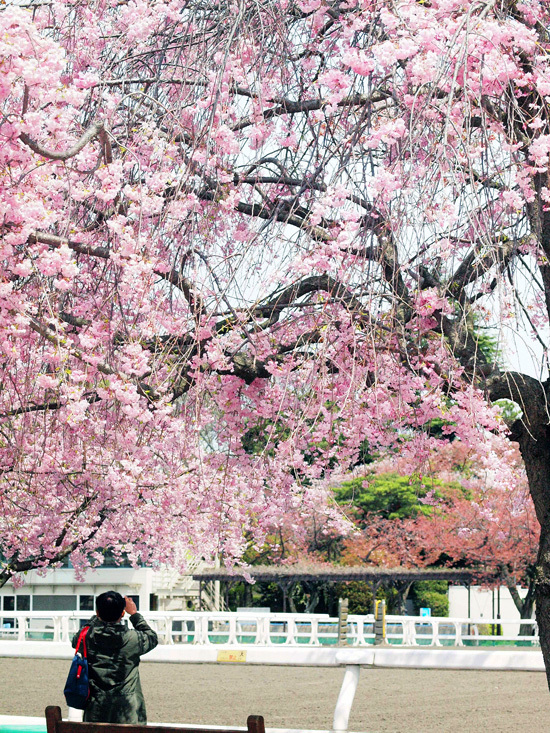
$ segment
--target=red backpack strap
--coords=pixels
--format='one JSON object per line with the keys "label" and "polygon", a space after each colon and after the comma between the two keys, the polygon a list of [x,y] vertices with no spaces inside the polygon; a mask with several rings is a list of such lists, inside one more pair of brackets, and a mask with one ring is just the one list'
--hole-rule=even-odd
{"label": "red backpack strap", "polygon": [[78,653],[81,642],[83,647],[83,658],[87,658],[87,650],[86,645],[85,638],[90,626],[85,626],[80,632],[75,649],[75,653]]}

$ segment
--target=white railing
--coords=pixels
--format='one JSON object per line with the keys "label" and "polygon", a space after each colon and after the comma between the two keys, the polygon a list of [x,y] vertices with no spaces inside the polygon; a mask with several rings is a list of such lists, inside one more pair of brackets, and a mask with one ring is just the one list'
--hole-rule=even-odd
{"label": "white railing", "polygon": [[[162,644],[271,646],[335,646],[338,640],[338,619],[321,614],[289,614],[257,612],[251,610],[246,612],[148,612],[145,616],[159,635]],[[402,616],[387,615],[386,620],[386,641],[389,645],[415,647],[469,646],[473,647],[509,645],[538,647],[538,628],[534,620],[484,619]],[[0,640],[68,642],[80,627],[90,616],[89,612],[18,612],[0,613]],[[354,647],[367,647],[375,644],[374,615],[349,615],[348,621],[347,645]],[[533,629],[532,636],[518,636],[520,624]]]}

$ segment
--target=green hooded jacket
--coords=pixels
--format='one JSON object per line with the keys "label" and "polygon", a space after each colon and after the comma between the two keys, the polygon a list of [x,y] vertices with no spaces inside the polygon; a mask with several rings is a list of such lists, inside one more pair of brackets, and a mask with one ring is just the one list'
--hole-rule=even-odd
{"label": "green hooded jacket", "polygon": [[[84,721],[91,722],[146,724],[147,720],[145,703],[140,683],[139,670],[140,657],[158,645],[157,633],[151,629],[140,613],[136,613],[129,617],[134,629],[129,629],[120,622],[106,623],[96,616],[92,618],[86,637],[87,656],[89,665],[90,697],[84,713]],[[78,637],[77,633],[71,642],[75,648]]]}

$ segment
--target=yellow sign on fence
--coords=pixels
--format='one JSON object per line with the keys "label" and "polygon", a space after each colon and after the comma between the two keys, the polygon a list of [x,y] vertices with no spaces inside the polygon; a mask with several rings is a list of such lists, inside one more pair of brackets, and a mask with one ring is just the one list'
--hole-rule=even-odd
{"label": "yellow sign on fence", "polygon": [[246,662],[246,650],[219,650],[217,656],[217,662]]}

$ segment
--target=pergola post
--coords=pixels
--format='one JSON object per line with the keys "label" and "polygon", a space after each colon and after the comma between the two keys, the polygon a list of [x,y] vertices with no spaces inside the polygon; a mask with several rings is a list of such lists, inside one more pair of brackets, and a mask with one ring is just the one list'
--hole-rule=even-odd
{"label": "pergola post", "polygon": [[295,582],[295,578],[286,578],[282,579],[279,579],[275,581],[278,587],[282,590],[283,596],[283,613],[287,613],[287,600],[290,601],[289,596],[289,591],[291,591],[293,586]]}
{"label": "pergola post", "polygon": [[226,580],[225,585],[225,606],[228,611],[229,609],[229,591],[231,583],[231,581],[230,580]]}

